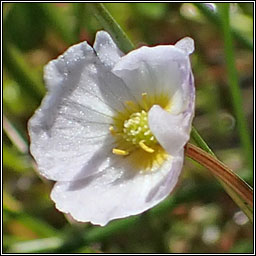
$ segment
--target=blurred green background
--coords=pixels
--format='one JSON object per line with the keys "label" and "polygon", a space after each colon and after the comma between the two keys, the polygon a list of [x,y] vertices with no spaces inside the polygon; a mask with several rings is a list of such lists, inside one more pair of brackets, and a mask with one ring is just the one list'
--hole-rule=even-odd
{"label": "blurred green background", "polygon": [[[28,145],[27,122],[40,103],[45,91],[43,80],[43,67],[50,60],[61,54],[71,45],[85,40],[93,44],[96,31],[103,29],[94,16],[89,4],[79,3],[3,3],[3,167],[3,247],[5,252],[46,252],[50,253],[59,252],[70,253],[74,252],[171,253],[253,253],[253,227],[208,170],[186,158],[181,179],[176,192],[158,206],[138,216],[112,222],[103,228],[84,223],[76,223],[69,217],[57,211],[49,197],[53,183],[38,176],[35,164],[29,153]],[[137,48],[142,45],[173,44],[184,36],[191,36],[195,41],[196,49],[191,58],[196,88],[196,113],[194,125],[219,158],[234,171],[252,185],[253,175],[242,147],[231,97],[226,69],[223,36],[218,14],[210,11],[203,4],[181,3],[105,3],[106,7],[128,35]],[[230,5],[230,22],[234,37],[235,60],[243,102],[240,107],[244,111],[251,136],[253,131],[253,3],[240,3]]]}

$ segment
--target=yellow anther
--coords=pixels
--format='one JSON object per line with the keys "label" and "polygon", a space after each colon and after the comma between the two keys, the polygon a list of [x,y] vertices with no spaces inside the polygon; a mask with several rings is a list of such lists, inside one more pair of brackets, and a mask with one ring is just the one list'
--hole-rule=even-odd
{"label": "yellow anther", "polygon": [[120,155],[124,156],[129,154],[129,152],[128,151],[114,148],[113,147],[112,152],[113,154]]}
{"label": "yellow anther", "polygon": [[147,93],[145,92],[140,95],[142,95],[142,99],[145,100],[146,100],[147,96]]}
{"label": "yellow anther", "polygon": [[151,148],[145,144],[143,140],[139,142],[139,146],[144,150],[149,153],[153,153],[154,151],[155,150]]}
{"label": "yellow anther", "polygon": [[114,136],[116,135],[116,131],[115,131],[113,126],[110,126],[109,129],[110,133]]}

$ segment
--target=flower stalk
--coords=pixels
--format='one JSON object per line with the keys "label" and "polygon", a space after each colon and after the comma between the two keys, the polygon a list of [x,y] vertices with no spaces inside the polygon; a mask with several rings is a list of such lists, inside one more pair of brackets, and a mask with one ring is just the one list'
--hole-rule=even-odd
{"label": "flower stalk", "polygon": [[[230,169],[220,161],[212,155],[208,153],[196,146],[192,144],[188,143],[185,147],[185,154],[189,157],[208,169],[225,184],[234,191],[235,191],[238,196],[244,201],[244,205],[252,209],[253,207],[253,191],[251,187],[243,180],[239,177]],[[246,213],[250,220],[252,220],[252,211],[250,211],[242,209]]]}

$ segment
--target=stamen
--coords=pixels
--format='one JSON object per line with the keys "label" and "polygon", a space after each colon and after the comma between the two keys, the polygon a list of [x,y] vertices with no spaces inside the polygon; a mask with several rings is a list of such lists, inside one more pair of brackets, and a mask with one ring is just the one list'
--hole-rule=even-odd
{"label": "stamen", "polygon": [[136,111],[137,111],[137,105],[132,101],[125,101],[125,103],[131,110]]}
{"label": "stamen", "polygon": [[147,93],[145,92],[140,95],[142,95],[142,99],[145,100],[146,100],[147,96]]}
{"label": "stamen", "polygon": [[113,154],[120,155],[124,156],[129,154],[129,152],[128,151],[115,148],[113,148],[112,151]]}
{"label": "stamen", "polygon": [[147,96],[148,96],[146,92],[145,92],[141,94],[142,98],[142,101],[144,109],[147,110],[149,109],[148,104],[147,105],[148,101],[147,103],[148,99]]}
{"label": "stamen", "polygon": [[139,142],[139,146],[144,150],[149,153],[153,153],[154,151],[155,150],[151,148],[145,144],[143,140]]}
{"label": "stamen", "polygon": [[115,131],[113,126],[110,126],[109,129],[110,133],[114,136],[116,135],[116,131]]}

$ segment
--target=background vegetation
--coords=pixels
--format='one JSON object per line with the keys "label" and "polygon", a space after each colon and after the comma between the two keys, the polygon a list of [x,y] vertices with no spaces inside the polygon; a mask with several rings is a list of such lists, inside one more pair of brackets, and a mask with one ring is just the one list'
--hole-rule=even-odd
{"label": "background vegetation", "polygon": [[[253,253],[253,228],[245,216],[230,198],[212,175],[208,171],[191,160],[186,159],[181,179],[175,193],[158,206],[138,216],[112,222],[104,228],[84,223],[78,223],[56,210],[49,196],[53,183],[38,176],[35,164],[29,153],[28,145],[27,122],[40,103],[45,91],[43,80],[43,67],[50,60],[61,54],[71,45],[86,40],[93,45],[95,32],[103,28],[93,14],[92,4],[72,3],[4,3],[3,8],[3,126],[3,247],[5,252],[46,252],[50,253],[59,252],[102,252],[187,253]],[[107,3],[105,5],[127,34],[136,47],[143,45],[173,44],[184,36],[191,36],[195,41],[196,49],[191,58],[196,87],[196,113],[194,125],[219,158],[251,185],[253,181],[251,141],[253,129],[253,3],[231,4],[230,9],[230,24],[225,25],[226,13],[213,12],[203,4],[179,3]],[[225,41],[225,31],[233,34],[234,43]],[[227,72],[227,63],[236,66],[237,73]],[[232,47],[234,47],[235,62],[232,61]]]}

